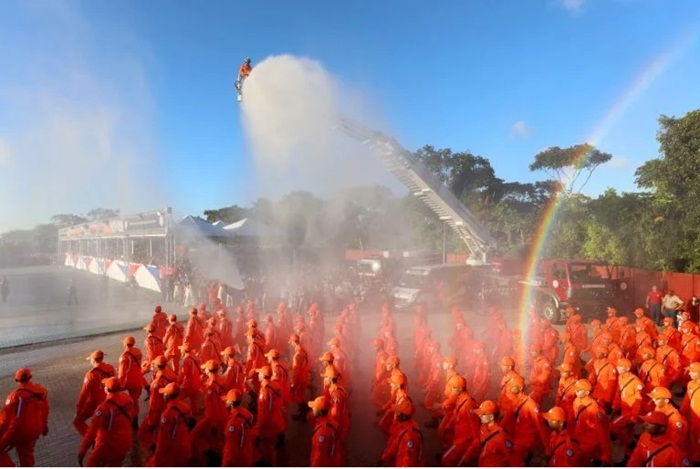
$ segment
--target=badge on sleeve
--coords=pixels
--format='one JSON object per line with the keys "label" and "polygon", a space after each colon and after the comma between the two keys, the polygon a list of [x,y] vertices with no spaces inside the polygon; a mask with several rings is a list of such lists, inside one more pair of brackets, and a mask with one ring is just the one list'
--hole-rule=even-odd
{"label": "badge on sleeve", "polygon": [[411,440],[410,439],[407,443],[407,445],[409,448],[413,448],[414,446],[414,442]]}
{"label": "badge on sleeve", "polygon": [[229,426],[228,429],[229,432],[235,432],[235,426],[231,425],[233,426]]}
{"label": "badge on sleeve", "polygon": [[324,435],[320,436],[318,440],[320,442],[318,443],[323,443],[325,441],[325,437],[323,436]]}
{"label": "badge on sleeve", "polygon": [[574,455],[574,451],[571,449],[567,449],[566,451],[566,455],[569,457],[573,457]]}
{"label": "badge on sleeve", "polygon": [[167,417],[163,417],[161,420],[161,423],[165,424],[166,422],[167,424]]}
{"label": "badge on sleeve", "polygon": [[505,443],[506,447],[510,449],[511,448],[513,447],[513,443],[509,440],[506,440]]}
{"label": "badge on sleeve", "polygon": [[96,417],[100,417],[102,414],[102,412],[98,410],[95,414]]}
{"label": "badge on sleeve", "polygon": [[682,460],[682,464],[689,467],[690,466],[690,462],[688,458],[683,458]]}
{"label": "badge on sleeve", "polygon": [[676,427],[680,429],[683,428],[683,425],[681,421],[677,421],[675,424]]}

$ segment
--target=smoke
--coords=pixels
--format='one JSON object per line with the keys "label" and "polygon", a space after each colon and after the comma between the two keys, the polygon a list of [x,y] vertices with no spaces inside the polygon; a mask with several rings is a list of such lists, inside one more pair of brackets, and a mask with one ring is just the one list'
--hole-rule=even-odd
{"label": "smoke", "polygon": [[334,128],[336,118],[346,108],[352,109],[355,117],[369,107],[362,101],[362,96],[355,90],[351,93],[318,62],[288,55],[270,57],[256,65],[244,85],[242,108],[245,131],[254,160],[257,175],[256,189],[267,196],[279,196],[294,190],[306,190],[320,197],[329,197],[342,188],[376,183],[397,186],[395,181],[366,147],[344,135]]}
{"label": "smoke", "polygon": [[48,222],[51,216],[60,213],[83,214],[95,207],[118,208],[127,213],[160,205],[153,199],[162,195],[155,176],[158,167],[157,148],[152,138],[154,113],[153,99],[144,75],[144,46],[125,28],[97,31],[85,18],[78,3],[52,2],[44,5],[21,3],[8,20],[24,27],[1,28],[0,41],[13,47],[0,48],[0,63],[5,64],[0,79],[0,131],[0,181],[5,195],[0,201],[0,232],[16,228],[30,228],[35,224]]}

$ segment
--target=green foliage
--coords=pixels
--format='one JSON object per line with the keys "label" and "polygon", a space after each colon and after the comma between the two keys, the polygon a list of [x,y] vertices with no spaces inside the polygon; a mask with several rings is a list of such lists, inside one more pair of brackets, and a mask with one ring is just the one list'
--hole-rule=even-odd
{"label": "green foliage", "polygon": [[[601,152],[587,142],[567,148],[551,147],[535,155],[535,160],[529,167],[531,171],[542,170],[555,180],[562,182],[565,193],[570,194],[580,192],[590,179],[594,171],[601,165],[611,160],[612,155]],[[577,184],[583,176],[583,183]]]}
{"label": "green foliage", "polygon": [[236,205],[232,205],[224,208],[207,210],[203,212],[206,220],[211,223],[218,221],[223,221],[226,225],[234,223],[243,219],[249,216],[249,209],[243,208]]}

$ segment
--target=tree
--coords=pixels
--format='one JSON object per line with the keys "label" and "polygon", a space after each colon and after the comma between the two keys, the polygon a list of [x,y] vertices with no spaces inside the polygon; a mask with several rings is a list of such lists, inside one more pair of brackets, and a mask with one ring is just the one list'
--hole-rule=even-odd
{"label": "tree", "polygon": [[95,208],[89,211],[86,216],[91,221],[95,221],[106,220],[112,218],[118,217],[120,213],[119,209],[114,210],[114,209]]}
{"label": "tree", "polygon": [[[601,152],[587,142],[567,148],[551,147],[535,155],[535,161],[528,167],[532,171],[542,170],[551,177],[561,182],[565,193],[570,194],[580,192],[590,179],[596,168],[612,159],[612,155]],[[577,187],[577,181],[583,176],[583,182]]]}
{"label": "tree", "polygon": [[229,224],[234,223],[248,217],[250,212],[250,209],[239,207],[237,204],[223,208],[206,210],[203,213],[208,222],[213,223],[217,221],[221,221],[228,225]]}
{"label": "tree", "polygon": [[655,227],[674,241],[673,246],[669,246],[665,254],[661,259],[664,265],[670,268],[700,273],[700,246],[697,241],[700,237],[700,228],[697,221],[700,216],[700,206],[697,202],[700,196],[700,110],[695,110],[680,118],[670,117],[663,115],[659,118],[660,129],[657,134],[657,139],[660,144],[660,154],[659,158],[648,161],[638,168],[635,173],[637,185],[652,190],[653,202],[649,208],[654,213]]}
{"label": "tree", "polygon": [[88,222],[90,220],[85,217],[80,215],[68,214],[58,214],[51,217],[51,222],[58,228],[64,228],[73,226]]}

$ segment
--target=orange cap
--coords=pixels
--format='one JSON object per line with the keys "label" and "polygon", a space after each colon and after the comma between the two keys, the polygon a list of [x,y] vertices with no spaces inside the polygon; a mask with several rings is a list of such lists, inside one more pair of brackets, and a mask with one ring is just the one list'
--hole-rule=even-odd
{"label": "orange cap", "polygon": [[644,310],[641,308],[636,308],[634,312],[635,315],[639,317],[640,316],[644,315]]}
{"label": "orange cap", "polygon": [[294,343],[299,342],[300,339],[298,334],[294,333],[292,334],[291,334],[289,339],[289,343]]}
{"label": "orange cap", "polygon": [[109,377],[111,378],[106,378],[102,380],[103,385],[104,385],[108,392],[116,392],[120,391],[121,387],[121,383],[117,377]]}
{"label": "orange cap", "polygon": [[700,372],[700,362],[694,362],[690,364],[689,365],[687,368],[689,372]]}
{"label": "orange cap", "polygon": [[168,317],[170,322],[177,322],[177,315],[175,314],[170,314]]}
{"label": "orange cap", "polygon": [[179,394],[180,390],[180,386],[176,383],[170,383],[165,386],[159,389],[159,393],[166,395],[175,395]]}
{"label": "orange cap", "polygon": [[154,310],[157,314],[158,313],[162,312],[162,307],[160,305],[156,305]]}
{"label": "orange cap", "polygon": [[258,373],[263,375],[264,378],[270,378],[272,375],[272,371],[271,367],[267,366],[264,366],[256,370]]}
{"label": "orange cap", "polygon": [[546,421],[558,421],[563,422],[567,421],[566,414],[564,410],[560,407],[552,407],[549,411],[541,415]]}
{"label": "orange cap", "polygon": [[632,364],[631,361],[625,358],[621,358],[617,360],[617,362],[616,366],[630,369],[632,368]]}
{"label": "orange cap", "polygon": [[600,326],[602,324],[600,320],[599,319],[595,319],[590,322],[590,326],[593,328]]}
{"label": "orange cap", "polygon": [[413,416],[415,409],[413,403],[407,399],[404,399],[399,403],[393,406],[393,412],[398,413],[405,415],[409,417]]}
{"label": "orange cap", "polygon": [[509,388],[512,388],[513,386],[517,386],[522,389],[525,387],[525,379],[520,376],[515,376],[510,380],[509,384]]}
{"label": "orange cap", "polygon": [[279,350],[275,349],[270,349],[265,355],[266,357],[274,359],[278,359],[280,358],[280,354]]}
{"label": "orange cap", "polygon": [[142,329],[148,332],[154,332],[156,329],[155,325],[152,323],[150,323]]}
{"label": "orange cap", "polygon": [[642,356],[646,355],[650,355],[654,356],[655,354],[655,350],[650,346],[644,346],[639,349],[639,354]]}
{"label": "orange cap", "polygon": [[308,401],[307,403],[309,408],[319,410],[328,410],[329,406],[328,401],[325,396],[320,396],[318,397],[312,401]]}
{"label": "orange cap", "polygon": [[167,365],[168,361],[168,360],[164,355],[160,355],[154,359],[152,363],[156,365],[157,366],[163,366]]}
{"label": "orange cap", "polygon": [[217,371],[219,368],[219,362],[213,359],[211,359],[207,361],[202,365],[201,364],[201,369],[211,371]]}
{"label": "orange cap", "polygon": [[494,415],[497,411],[497,406],[493,401],[487,400],[482,402],[480,406],[474,412],[478,415],[485,415],[489,414]]}
{"label": "orange cap", "polygon": [[385,363],[386,364],[390,364],[394,366],[399,366],[400,364],[400,360],[398,356],[390,356],[392,357],[388,357]]}
{"label": "orange cap", "polygon": [[325,352],[319,359],[320,362],[326,361],[330,363],[331,363],[334,361],[334,357],[332,353],[328,352]]}
{"label": "orange cap", "polygon": [[222,356],[226,356],[226,355],[230,356],[234,356],[236,353],[236,352],[232,346],[227,346],[221,353]]}
{"label": "orange cap", "polygon": [[329,340],[327,344],[331,346],[339,347],[340,345],[340,341],[337,337],[333,337],[333,338]]}
{"label": "orange cap", "polygon": [[515,365],[514,359],[511,357],[503,357],[499,362],[501,366],[509,366],[514,367]]}
{"label": "orange cap", "polygon": [[232,389],[228,391],[226,395],[221,397],[222,401],[230,401],[232,402],[241,401],[243,397],[243,392],[237,389]]}
{"label": "orange cap", "polygon": [[557,367],[558,370],[565,372],[572,372],[573,370],[573,366],[571,363],[567,362],[563,362],[560,366]]}
{"label": "orange cap", "polygon": [[649,394],[648,392],[648,396],[653,399],[672,399],[672,395],[670,391],[665,387],[655,387]]}
{"label": "orange cap", "polygon": [[457,375],[454,375],[448,382],[448,384],[453,388],[465,388],[467,387],[467,383],[465,378],[461,376]]}
{"label": "orange cap", "polygon": [[384,346],[384,342],[382,339],[378,338],[376,339],[374,339],[373,344],[374,347],[382,347]]}
{"label": "orange cap", "polygon": [[664,427],[668,426],[668,417],[662,412],[658,411],[654,411],[644,416],[642,416],[642,420],[646,423],[655,425],[664,426]]}
{"label": "orange cap", "polygon": [[85,360],[89,360],[93,359],[97,361],[99,361],[103,360],[105,355],[103,351],[101,350],[96,350],[92,352],[91,352],[89,356]]}
{"label": "orange cap", "polygon": [[586,379],[580,379],[576,381],[575,386],[576,390],[585,390],[590,391],[592,390],[592,386],[590,382]]}
{"label": "orange cap", "polygon": [[393,373],[390,377],[389,381],[390,383],[398,386],[402,386],[406,385],[406,380],[407,382],[405,375],[402,373]]}
{"label": "orange cap", "polygon": [[457,366],[458,361],[455,357],[449,356],[444,359],[443,363],[448,365],[454,368],[455,367]]}
{"label": "orange cap", "polygon": [[25,381],[32,378],[32,373],[30,369],[25,367],[22,368],[18,369],[15,374],[15,381],[19,382],[21,381]]}
{"label": "orange cap", "polygon": [[616,315],[617,314],[617,310],[616,309],[612,307],[608,307],[607,309],[607,313],[610,314]]}
{"label": "orange cap", "polygon": [[339,377],[340,375],[339,371],[333,366],[327,366],[325,370],[324,371],[324,376],[325,378],[334,379]]}
{"label": "orange cap", "polygon": [[128,336],[123,339],[123,344],[133,346],[136,342],[135,338],[132,336]]}

